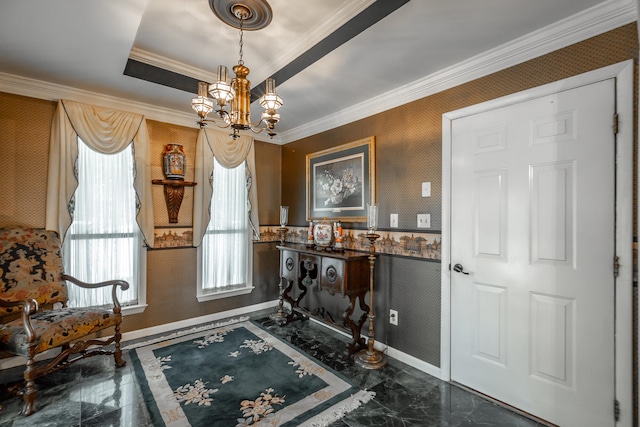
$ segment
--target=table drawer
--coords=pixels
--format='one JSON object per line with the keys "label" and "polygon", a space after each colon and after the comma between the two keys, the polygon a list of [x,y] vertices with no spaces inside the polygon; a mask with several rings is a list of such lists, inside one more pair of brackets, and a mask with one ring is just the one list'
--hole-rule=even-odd
{"label": "table drawer", "polygon": [[345,294],[344,283],[344,277],[345,261],[338,259],[326,257],[322,259],[322,268],[320,282],[320,288],[333,294],[337,293],[343,295]]}
{"label": "table drawer", "polygon": [[290,281],[297,282],[298,278],[298,270],[297,266],[299,253],[293,251],[285,250],[281,252],[281,276]]}

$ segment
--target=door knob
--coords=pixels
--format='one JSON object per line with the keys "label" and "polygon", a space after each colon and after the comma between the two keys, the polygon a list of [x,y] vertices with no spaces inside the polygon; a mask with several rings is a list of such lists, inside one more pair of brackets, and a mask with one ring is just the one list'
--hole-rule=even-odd
{"label": "door knob", "polygon": [[453,268],[454,271],[460,273],[467,275],[469,274],[469,272],[465,272],[463,266],[460,264],[455,264]]}

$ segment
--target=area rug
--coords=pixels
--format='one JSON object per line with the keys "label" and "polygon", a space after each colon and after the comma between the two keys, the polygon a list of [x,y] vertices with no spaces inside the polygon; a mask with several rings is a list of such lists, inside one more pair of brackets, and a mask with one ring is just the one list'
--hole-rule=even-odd
{"label": "area rug", "polygon": [[341,375],[271,334],[260,326],[249,321],[242,321],[188,335],[180,336],[130,349],[130,354],[145,402],[155,426],[326,426],[371,399],[374,393],[359,389]]}

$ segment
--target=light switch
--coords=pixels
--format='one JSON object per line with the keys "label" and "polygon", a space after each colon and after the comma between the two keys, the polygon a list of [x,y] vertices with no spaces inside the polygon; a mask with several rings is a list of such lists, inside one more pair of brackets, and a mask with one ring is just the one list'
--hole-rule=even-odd
{"label": "light switch", "polygon": [[430,228],[430,214],[417,214],[417,227],[420,228]]}
{"label": "light switch", "polygon": [[430,197],[431,195],[431,182],[423,182],[422,185],[422,197]]}
{"label": "light switch", "polygon": [[398,215],[397,213],[394,213],[390,214],[390,227],[393,228],[397,228],[398,226]]}

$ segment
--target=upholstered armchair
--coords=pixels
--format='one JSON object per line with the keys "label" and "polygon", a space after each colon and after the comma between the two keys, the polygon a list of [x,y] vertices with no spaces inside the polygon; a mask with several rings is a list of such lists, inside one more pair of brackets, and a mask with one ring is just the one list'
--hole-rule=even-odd
{"label": "upholstered armchair", "polygon": [[[0,230],[0,351],[5,355],[25,356],[24,387],[20,392],[24,398],[24,416],[32,414],[35,410],[36,393],[35,380],[45,375],[63,368],[76,361],[91,356],[104,354],[113,355],[117,367],[125,366],[125,362],[122,358],[120,325],[122,320],[121,308],[116,296],[117,286],[126,291],[129,285],[126,281],[116,280],[92,284],[84,283],[63,273],[60,241],[56,232],[42,229],[4,228]],[[113,308],[67,308],[67,282],[86,288],[112,286]],[[96,338],[97,332],[114,326],[114,333],[107,338]],[[35,356],[48,350],[55,356],[36,363]]]}

